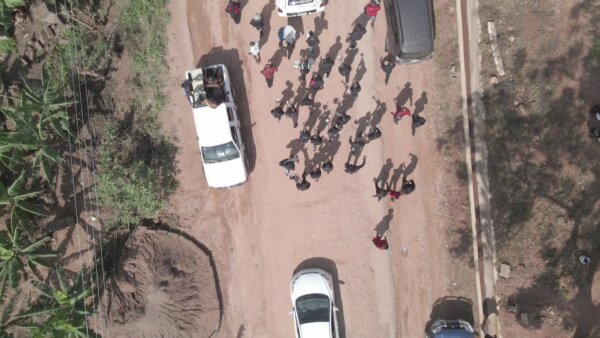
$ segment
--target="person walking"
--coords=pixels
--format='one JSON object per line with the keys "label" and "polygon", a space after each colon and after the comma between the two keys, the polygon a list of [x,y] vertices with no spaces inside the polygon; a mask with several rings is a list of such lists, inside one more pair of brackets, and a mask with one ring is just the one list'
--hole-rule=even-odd
{"label": "person walking", "polygon": [[312,67],[313,62],[310,61],[313,60],[305,56],[302,56],[300,61],[298,63],[298,68],[300,72],[300,75],[299,79],[302,83],[306,81],[306,75],[308,75],[309,74]]}
{"label": "person walking", "polygon": [[401,192],[393,190],[391,189],[392,188],[388,189],[388,195],[390,198],[392,202],[393,202],[398,199],[399,199],[402,194],[401,193]]}
{"label": "person walking", "polygon": [[281,118],[284,114],[283,107],[282,109],[281,104],[278,104],[276,107],[271,110],[271,115],[279,121],[281,120]]}
{"label": "person walking", "polygon": [[407,180],[406,176],[403,176],[403,178],[401,188],[401,192],[403,195],[407,195],[411,193],[415,190],[416,186],[414,180]]}
{"label": "person walking", "polygon": [[385,83],[387,86],[392,71],[396,64],[396,63],[393,56],[389,54],[385,57],[385,58],[381,59],[381,68],[384,72],[386,75],[385,79]]}
{"label": "person walking", "polygon": [[361,87],[358,81],[354,81],[348,90],[348,94],[350,94],[355,100],[361,90]]}
{"label": "person walking", "polygon": [[330,57],[328,56],[324,59],[322,59],[321,67],[321,72],[328,78],[331,71],[334,65],[334,60]]}
{"label": "person walking", "polygon": [[260,48],[258,44],[258,42],[250,42],[249,54],[253,56],[256,61],[257,64],[259,64],[261,60],[260,59]]}
{"label": "person walking", "polygon": [[327,173],[328,174],[334,169],[333,164],[331,160],[329,159],[328,159],[321,165],[321,169]]}
{"label": "person walking", "polygon": [[413,114],[412,117],[412,124],[411,126],[412,130],[412,134],[414,137],[416,130],[416,128],[423,126],[426,122],[426,119],[417,114]]}
{"label": "person walking", "polygon": [[305,190],[309,189],[311,184],[306,180],[306,176],[304,173],[301,177],[296,174],[293,175],[289,177],[289,178],[294,180],[296,183],[296,188],[301,191],[305,191]]}
{"label": "person walking", "polygon": [[265,66],[261,72],[261,74],[265,77],[268,87],[271,88],[273,84],[274,75],[277,71],[278,69],[273,65],[271,61],[267,61],[266,65]]}
{"label": "person walking", "polygon": [[345,77],[345,83],[349,82],[348,81],[349,76],[352,69],[353,68],[349,65],[345,63],[344,63],[338,67],[338,70],[341,75]]}
{"label": "person walking", "polygon": [[317,166],[313,166],[309,174],[311,178],[318,182],[318,181],[321,176],[321,169]]}
{"label": "person walking", "polygon": [[298,156],[296,155],[292,155],[287,158],[280,161],[279,164],[281,166],[285,169],[285,175],[288,176],[290,171],[296,170],[295,169],[295,165],[299,160]]}
{"label": "person walking", "polygon": [[372,0],[371,2],[364,7],[364,13],[368,16],[371,21],[371,26],[374,27],[374,23],[378,12],[381,8],[380,4],[379,6],[379,1],[375,0]]}
{"label": "person walking", "polygon": [[239,24],[241,16],[240,13],[240,4],[239,0],[229,0],[225,10],[226,14],[227,12],[233,20],[235,24]]}
{"label": "person walking", "polygon": [[382,134],[381,130],[377,127],[371,127],[370,131],[369,132],[366,137],[369,142],[379,138],[383,135]]}
{"label": "person walking", "polygon": [[384,198],[388,195],[389,186],[389,184],[387,188],[384,186],[388,183],[384,182],[383,182],[381,187],[378,186],[377,182],[378,182],[376,178],[374,178],[373,181],[374,181],[375,189],[375,195],[371,196],[373,197],[377,197],[379,201]]}
{"label": "person walking", "polygon": [[307,35],[307,38],[306,42],[308,47],[307,49],[309,54],[313,55],[315,53],[315,49],[316,47],[320,42],[320,41],[315,35],[313,31],[309,31]]}
{"label": "person walking", "polygon": [[377,234],[372,240],[372,241],[376,248],[380,249],[381,250],[387,250],[389,247],[389,245],[386,237],[385,234]]}
{"label": "person walking", "polygon": [[292,26],[288,25],[283,27],[278,30],[279,46],[287,50],[287,55],[288,59],[290,59],[292,52],[294,48],[297,35],[296,30]]}
{"label": "person walking", "polygon": [[393,114],[393,119],[395,124],[398,124],[404,116],[409,116],[411,115],[411,111],[406,107],[397,107],[397,109],[395,112],[391,112],[392,116]]}
{"label": "person walking", "polygon": [[250,22],[250,25],[259,31],[259,37],[263,38],[262,37],[264,33],[265,25],[261,14],[259,13],[255,13]]}
{"label": "person walking", "polygon": [[366,162],[366,157],[367,156],[363,157],[363,161],[361,165],[358,165],[349,163],[345,163],[345,171],[350,174],[356,173],[358,171],[363,167],[365,166]]}
{"label": "person walking", "polygon": [[310,83],[310,87],[314,90],[319,90],[323,88],[324,82],[323,78],[321,76],[318,72],[314,72],[311,79]]}
{"label": "person walking", "polygon": [[353,30],[348,36],[347,40],[349,43],[349,49],[353,49],[357,47],[357,41],[359,41],[363,37],[366,32],[366,29],[362,24],[358,23],[354,25]]}

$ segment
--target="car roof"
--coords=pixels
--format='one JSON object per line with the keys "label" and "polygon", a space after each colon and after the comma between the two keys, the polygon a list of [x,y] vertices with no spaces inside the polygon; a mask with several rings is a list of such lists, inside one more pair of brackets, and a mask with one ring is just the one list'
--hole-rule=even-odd
{"label": "car roof", "polygon": [[227,103],[222,103],[215,108],[211,108],[207,106],[193,109],[193,115],[196,131],[200,145],[204,147],[207,147],[219,145],[232,141],[232,137],[231,133],[229,120],[227,112]]}
{"label": "car roof", "polygon": [[433,34],[431,0],[395,0],[397,11],[399,15],[399,23],[401,27],[402,52],[407,53],[421,53],[427,51],[433,50]]}

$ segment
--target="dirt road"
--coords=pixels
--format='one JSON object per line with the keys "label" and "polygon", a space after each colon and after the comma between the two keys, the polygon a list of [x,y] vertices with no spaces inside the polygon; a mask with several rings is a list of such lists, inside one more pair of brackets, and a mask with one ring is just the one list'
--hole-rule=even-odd
{"label": "dirt road", "polygon": [[[436,98],[433,92],[433,68],[430,63],[395,68],[387,87],[383,82],[384,75],[378,66],[386,29],[383,12],[358,45],[359,51],[352,63],[354,75],[362,58],[366,72],[361,78],[362,91],[348,112],[353,118],[343,129],[332,173],[326,174],[307,191],[299,192],[276,163],[290,154],[289,142],[298,137],[301,125],[309,118],[306,107],[300,109],[299,128],[294,129],[289,118],[278,122],[268,113],[284,92],[299,89],[298,72],[292,65],[305,45],[305,36],[301,37],[291,59],[275,57],[275,64],[279,67],[273,88],[268,89],[260,72],[264,64],[277,50],[277,30],[289,21],[276,15],[273,4],[245,3],[241,23],[236,26],[224,12],[222,1],[171,1],[172,22],[169,29],[169,63],[172,75],[167,89],[173,106],[163,123],[178,139],[180,145],[179,162],[181,187],[172,200],[170,212],[178,217],[178,223],[212,249],[218,266],[224,305],[224,318],[219,337],[293,337],[289,283],[293,273],[300,265],[315,264],[328,268],[339,281],[338,293],[342,330],[347,337],[421,337],[434,300],[445,295],[448,286],[446,239],[441,189],[445,173],[444,162],[436,149],[434,133]],[[229,68],[236,90],[251,166],[249,181],[241,187],[228,191],[208,190],[204,179],[190,109],[179,87],[184,71],[196,67],[199,62],[225,63]],[[346,34],[351,31],[351,23],[361,13],[363,3],[330,1],[324,15],[293,19],[289,22],[302,34],[316,29],[320,42],[320,57],[339,48],[338,56],[344,56]],[[356,174],[350,175],[342,171],[349,152],[348,138],[355,135],[357,120],[378,106],[371,96],[377,97],[387,107],[379,107],[383,137],[365,146],[366,166]],[[417,191],[395,203],[374,199],[373,177],[378,177],[388,158],[393,164],[388,177],[404,162],[417,185]],[[421,99],[427,124],[411,136],[409,120],[394,126],[389,112],[395,109],[393,101],[408,81],[413,92],[411,110],[424,91],[429,102]],[[337,109],[334,99],[341,99],[344,89],[337,67],[341,62],[336,59],[336,66],[315,99],[324,115]],[[261,44],[262,65],[257,65],[248,54],[248,42],[258,39],[258,34],[248,23],[254,12],[262,12],[270,27]],[[391,250],[379,251],[371,242],[376,226],[385,228],[390,215],[388,238]],[[309,143],[308,149],[299,153],[301,171],[306,155],[312,159],[313,149]],[[336,43],[336,36],[341,36],[341,46]],[[286,81],[291,81],[291,88],[286,89]]]}

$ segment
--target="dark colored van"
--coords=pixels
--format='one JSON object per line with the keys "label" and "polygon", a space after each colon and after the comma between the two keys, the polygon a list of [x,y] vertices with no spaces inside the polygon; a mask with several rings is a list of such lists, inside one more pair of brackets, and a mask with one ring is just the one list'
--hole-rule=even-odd
{"label": "dark colored van", "polygon": [[434,46],[434,36],[433,13],[432,4],[431,0],[389,0],[384,2],[385,9],[388,26],[388,33],[386,37],[386,49],[391,55],[395,56],[398,63],[415,63],[428,60],[432,57]]}

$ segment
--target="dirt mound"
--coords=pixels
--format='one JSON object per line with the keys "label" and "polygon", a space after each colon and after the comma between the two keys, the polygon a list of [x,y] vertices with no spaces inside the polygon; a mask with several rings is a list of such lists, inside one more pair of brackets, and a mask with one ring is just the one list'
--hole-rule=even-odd
{"label": "dirt mound", "polygon": [[116,337],[209,337],[218,326],[219,318],[219,304],[215,284],[215,280],[208,256],[191,242],[177,235],[140,228],[126,243],[121,261],[116,276],[107,281],[107,294],[103,308],[107,309],[110,334]]}

